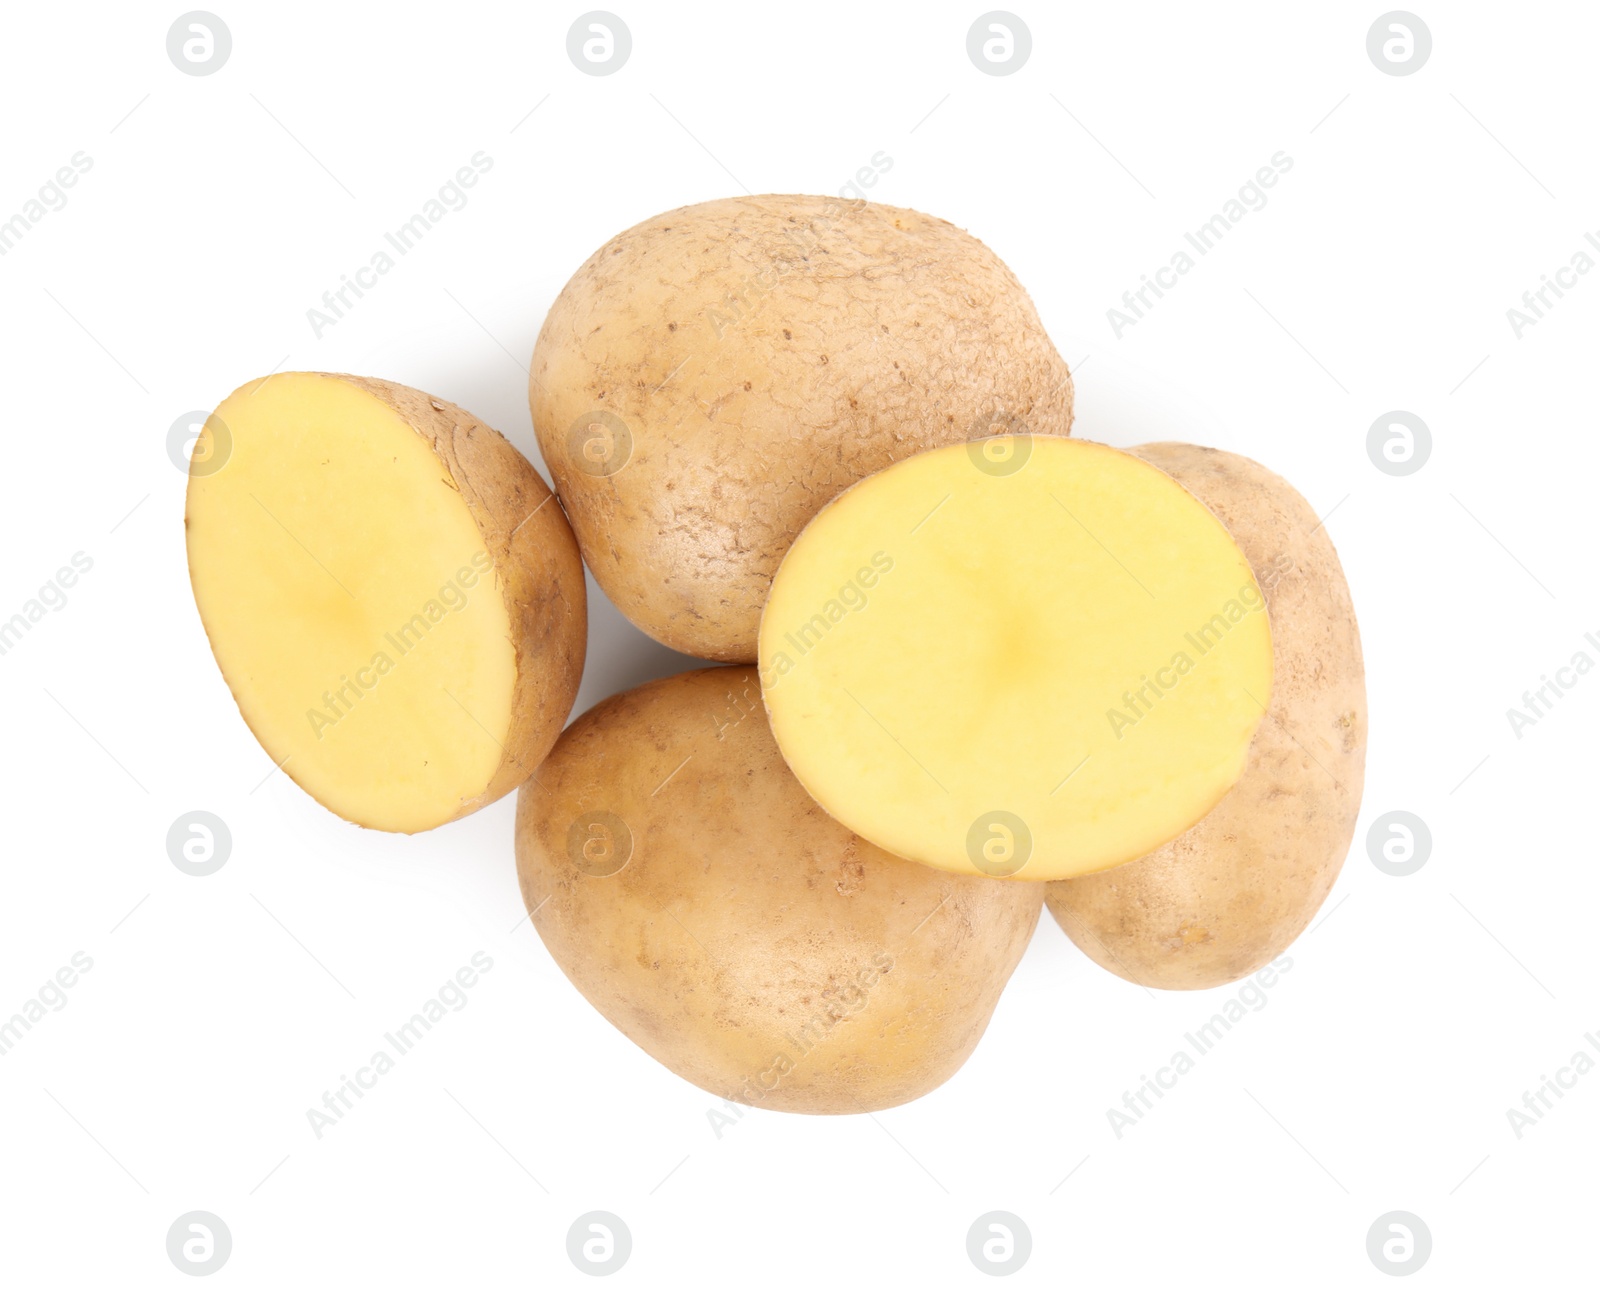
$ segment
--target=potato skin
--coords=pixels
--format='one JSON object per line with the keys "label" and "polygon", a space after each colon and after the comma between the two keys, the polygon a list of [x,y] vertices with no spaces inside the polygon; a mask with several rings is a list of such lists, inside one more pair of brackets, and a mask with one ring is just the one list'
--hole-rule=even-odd
{"label": "potato skin", "polygon": [[[541,449],[597,583],[638,627],[677,650],[719,661],[754,662],[759,615],[773,572],[798,531],[826,502],[860,478],[925,448],[1009,429],[1069,434],[1074,400],[1071,379],[1019,281],[987,247],[951,224],[906,209],[813,196],[758,196],[714,201],[661,214],[611,239],[578,270],[552,307],[534,349],[529,400]],[[598,410],[619,418],[631,439],[631,453],[597,443],[585,420]]]}
{"label": "potato skin", "polygon": [[331,377],[363,389],[391,407],[429,443],[475,520],[495,567],[496,583],[508,609],[516,651],[517,672],[512,704],[512,720],[498,770],[482,793],[461,803],[457,820],[501,798],[526,780],[553,746],[569,715],[581,680],[587,645],[586,588],[581,558],[573,532],[552,492],[527,459],[507,439],[466,410],[412,388],[380,379],[343,375]]}
{"label": "potato skin", "polygon": [[[575,722],[519,798],[516,829],[519,882],[535,927],[569,980],[623,1033],[674,1072],[719,1097],[764,1108],[813,1113],[848,1113],[882,1109],[923,1095],[951,1076],[972,1052],[1037,923],[1043,887],[947,874],[892,857],[852,834],[816,806],[784,764],[767,724],[754,667],[718,668],[676,675],[607,699]],[[628,839],[613,821],[594,832],[594,811],[621,821]],[[626,854],[626,866],[606,877],[579,868],[607,869]]]}
{"label": "potato skin", "polygon": [[1142,859],[1101,873],[1048,884],[1046,903],[1067,935],[1101,966],[1135,984],[1166,989],[1201,989],[1236,981],[1274,960],[1303,930],[1326,898],[1349,849],[1362,793],[1367,725],[1364,673],[1358,628],[1346,581],[1331,541],[1308,503],[1282,479],[1246,457],[1186,444],[1158,443],[1131,449],[1191,491],[1224,522],[1247,557],[1265,594],[1273,638],[1275,677],[1267,713],[1257,730],[1244,774],[1211,813],[1181,836]]}

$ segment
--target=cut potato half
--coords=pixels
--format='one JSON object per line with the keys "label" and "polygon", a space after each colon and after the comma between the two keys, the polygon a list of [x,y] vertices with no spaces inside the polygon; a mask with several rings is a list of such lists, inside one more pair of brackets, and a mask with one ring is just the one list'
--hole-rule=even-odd
{"label": "cut potato half", "polygon": [[1046,888],[1046,903],[1067,935],[1099,965],[1144,988],[1205,989],[1237,981],[1274,963],[1309,924],[1333,887],[1349,850],[1361,803],[1368,723],[1361,641],[1351,593],[1327,529],[1307,500],[1264,465],[1230,453],[1182,443],[1153,443],[1133,451],[1168,473],[1214,509],[1251,561],[1266,597],[1273,630],[1275,680],[1269,715],[1257,729],[1243,775],[1213,810],[1183,834],[1133,864]]}
{"label": "cut potato half", "polygon": [[1210,510],[1159,468],[1104,445],[1057,437],[1003,436],[926,451],[867,478],[836,498],[802,531],[776,574],[760,628],[761,680],[777,743],[801,782],[831,815],[887,852],[946,870],[1028,880],[1051,880],[1098,871],[1141,857],[1184,831],[1210,811],[1240,776],[1272,686],[1272,645],[1264,598],[1245,555]]}
{"label": "cut potato half", "polygon": [[362,826],[407,834],[468,814],[519,785],[537,766],[560,732],[579,683],[586,633],[584,582],[576,544],[558,503],[529,463],[504,438],[458,407],[396,384],[345,376],[294,372],[251,383],[232,394],[208,420],[192,457],[186,516],[189,567],[197,605],[219,666],[249,727],[284,773],[330,810]]}

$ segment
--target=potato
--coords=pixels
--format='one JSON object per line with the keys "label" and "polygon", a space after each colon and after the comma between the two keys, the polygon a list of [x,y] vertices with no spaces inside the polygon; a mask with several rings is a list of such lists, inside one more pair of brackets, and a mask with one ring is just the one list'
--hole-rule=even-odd
{"label": "potato", "polygon": [[733,1101],[791,1112],[846,1113],[883,1109],[925,1094],[951,1076],[972,1052],[1037,923],[1043,888],[947,874],[888,856],[827,817],[788,772],[767,727],[754,668],[713,668],[674,676],[607,699],[575,722],[519,797],[516,829],[519,878],[532,921],[558,965],[599,1012],[650,1055],[697,1086]]}
{"label": "potato", "polygon": [[1036,882],[1076,876],[1136,859],[1184,832],[1217,804],[1240,777],[1273,684],[1273,652],[1264,601],[1245,554],[1211,511],[1158,467],[1105,445],[1058,437],[996,436],[979,443],[942,446],[892,465],[836,498],[802,532],[779,567],[760,629],[761,679],[777,743],[801,783],[832,816],[888,852],[942,869]]}
{"label": "potato", "polygon": [[473,812],[521,784],[555,742],[576,695],[586,644],[585,586],[577,546],[559,505],[534,469],[505,439],[460,408],[399,385],[350,376],[291,372],[252,382],[232,394],[207,421],[192,458],[186,513],[188,560],[196,602],[218,664],[245,720],[273,761],[315,799],[347,820],[376,829],[414,833]]}
{"label": "potato", "polygon": [[530,402],[538,440],[590,569],[611,600],[639,627],[676,650],[719,661],[754,661],[759,616],[772,574],[795,535],[821,506],[856,480],[924,448],[1034,424],[1050,434],[1070,432],[1073,386],[1026,293],[1007,267],[981,243],[944,221],[889,206],[805,196],[759,196],[715,201],[662,214],[611,239],[580,268],[555,301],[536,344],[530,374]]}
{"label": "potato", "polygon": [[1046,903],[1070,938],[1101,966],[1137,984],[1170,989],[1207,988],[1240,979],[1275,959],[1308,924],[1334,883],[1349,847],[1361,799],[1367,724],[1363,663],[1355,613],[1334,547],[1310,506],[1283,480],[1249,459],[1174,442],[1136,448],[1135,453],[1164,470],[1213,509],[1248,556],[1266,596],[1275,660],[1275,679],[1268,715],[1256,731],[1246,771],[1216,808],[1183,835],[1133,864],[1049,886]]}

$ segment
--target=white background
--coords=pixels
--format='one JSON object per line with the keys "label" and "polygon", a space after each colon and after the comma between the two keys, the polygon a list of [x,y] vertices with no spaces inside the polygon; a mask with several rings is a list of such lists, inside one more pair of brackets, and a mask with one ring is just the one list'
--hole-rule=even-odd
{"label": "white background", "polygon": [[[1591,1282],[1600,1070],[1589,1074],[1518,1140],[1505,1113],[1600,1031],[1593,802],[1598,672],[1518,740],[1504,713],[1600,631],[1594,571],[1598,272],[1517,339],[1505,312],[1600,232],[1594,5],[1426,5],[1433,56],[1414,76],[1380,74],[1364,43],[1382,4],[1031,5],[1032,58],[1012,76],[981,75],[965,50],[980,4],[623,5],[634,51],[616,75],[580,74],[565,49],[579,6],[222,4],[234,51],[215,75],[181,75],[164,48],[178,5],[14,6],[6,18],[0,221],[16,213],[80,149],[93,169],[0,260],[6,447],[0,618],[17,611],[78,550],[94,567],[0,664],[8,825],[0,913],[0,1019],[82,950],[94,967],[0,1063],[0,1279],[13,1285],[178,1283],[165,1233],[189,1209],[222,1216],[235,1244],[217,1283],[577,1284],[565,1232],[588,1209],[619,1214],[635,1243],[617,1284],[987,1283],[965,1255],[967,1227],[989,1209],[1016,1213],[1034,1239],[1016,1283],[1356,1285],[1385,1282],[1364,1248],[1374,1218],[1400,1208],[1426,1221],[1435,1245],[1419,1284]],[[534,455],[524,368],[548,303],[603,239],[658,211],[742,191],[834,192],[881,150],[894,160],[870,196],[945,216],[987,241],[1020,275],[1078,380],[1080,435],[1119,444],[1186,437],[1256,457],[1295,482],[1327,521],[1351,581],[1366,646],[1372,732],[1364,813],[1345,873],[1269,999],[1119,1140],[1106,1115],[1236,991],[1154,995],[1100,972],[1045,918],[972,1061],[926,1099],[877,1116],[819,1119],[752,1110],[719,1137],[707,1122],[716,1101],[646,1058],[579,998],[522,917],[511,850],[513,797],[457,825],[410,839],[345,826],[278,775],[240,721],[207,650],[186,581],[180,474],[165,453],[169,425],[271,369],[349,371],[392,378],[464,404]],[[469,1001],[320,1141],[305,1114],[478,950],[495,961]],[[426,241],[319,340],[305,314],[480,149],[494,168]],[[1120,340],[1105,315],[1281,149],[1295,165],[1255,211]],[[581,710],[608,693],[688,664],[646,641],[597,598]],[[214,877],[182,875],[166,856],[168,825],[199,808],[228,822],[234,852]],[[1372,820],[1400,808],[1431,826],[1432,859],[1408,878],[1380,873],[1365,848]],[[1423,417],[1434,443],[1423,470],[1389,478],[1367,459],[1367,429],[1394,408]]]}

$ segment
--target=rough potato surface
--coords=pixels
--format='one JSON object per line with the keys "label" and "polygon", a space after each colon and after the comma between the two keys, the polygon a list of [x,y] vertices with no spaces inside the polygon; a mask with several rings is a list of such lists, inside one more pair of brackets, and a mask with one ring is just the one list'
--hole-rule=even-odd
{"label": "rough potato surface", "polygon": [[590,1002],[641,1048],[680,1075],[719,1097],[764,1108],[815,1113],[853,1113],[898,1105],[933,1089],[952,1075],[972,1052],[1038,921],[1043,886],[947,874],[889,856],[851,833],[814,804],[784,764],[765,720],[754,667],[683,673],[610,698],[574,722],[518,801],[517,870],[532,921],[557,963]]}
{"label": "rough potato surface", "polygon": [[807,196],[760,196],[711,202],[659,215],[611,239],[580,268],[554,303],[536,345],[530,373],[530,402],[538,439],[591,571],[607,594],[638,626],[675,649],[720,661],[754,661],[759,616],[771,576],[795,535],[826,502],[862,477],[924,448],[1012,429],[1066,434],[1072,422],[1073,384],[1023,288],[1003,262],[977,240],[943,220],[888,206]]}
{"label": "rough potato surface", "polygon": [[1070,938],[1100,965],[1135,984],[1170,989],[1203,989],[1243,978],[1277,957],[1309,923],[1334,883],[1348,851],[1361,799],[1367,727],[1364,675],[1358,627],[1344,575],[1331,541],[1308,503],[1285,481],[1253,461],[1214,449],[1161,442],[1131,450],[1168,473],[1214,511],[1248,557],[1265,594],[1273,638],[1275,676],[1273,690],[1242,777],[1209,815],[1178,838],[1144,858],[1102,873],[1049,884],[1046,904]]}

